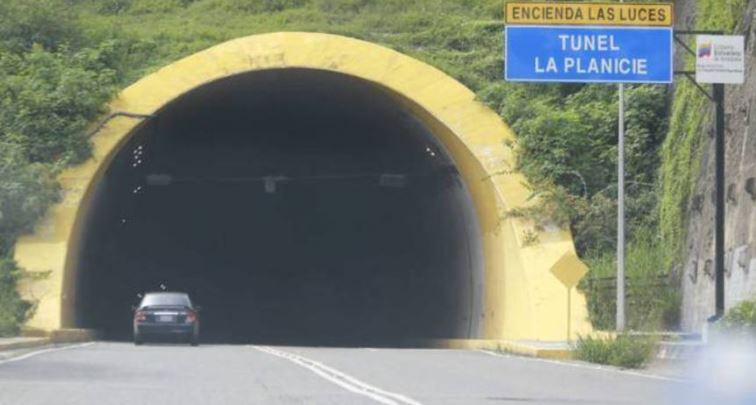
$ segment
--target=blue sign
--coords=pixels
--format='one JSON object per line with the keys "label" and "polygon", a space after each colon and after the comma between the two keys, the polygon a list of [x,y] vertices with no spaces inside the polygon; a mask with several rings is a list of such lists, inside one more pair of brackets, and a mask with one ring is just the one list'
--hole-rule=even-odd
{"label": "blue sign", "polygon": [[673,78],[673,36],[671,28],[660,28],[545,26],[520,26],[510,25],[505,28],[505,79],[511,81],[628,83],[671,83]]}

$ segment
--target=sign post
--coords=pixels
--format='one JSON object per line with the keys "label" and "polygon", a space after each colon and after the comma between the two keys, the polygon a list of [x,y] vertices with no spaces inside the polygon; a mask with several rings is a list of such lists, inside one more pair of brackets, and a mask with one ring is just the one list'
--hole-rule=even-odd
{"label": "sign post", "polygon": [[624,140],[625,119],[624,112],[624,86],[621,82],[619,85],[618,116],[618,162],[617,171],[618,175],[617,186],[618,199],[617,208],[617,243],[616,250],[617,254],[616,263],[617,268],[616,293],[616,331],[623,331],[625,328],[625,312],[626,308],[625,301],[625,235],[625,182],[624,153],[625,149]]}
{"label": "sign post", "polygon": [[[624,155],[625,149],[624,134],[625,130],[624,99],[624,83],[618,84],[618,138],[617,193],[618,197],[617,214],[617,229],[616,264],[617,268],[616,293],[616,317],[615,322],[617,331],[624,331],[625,327],[625,313],[626,309],[625,300],[625,235],[625,182]],[[624,0],[619,0],[621,4]]]}
{"label": "sign post", "polygon": [[625,283],[624,260],[625,235],[624,224],[624,83],[645,83],[668,84],[673,81],[673,4],[588,3],[514,2],[506,4],[505,53],[505,79],[509,81],[544,82],[619,83],[618,172],[617,297],[616,328],[620,331],[625,328]]}

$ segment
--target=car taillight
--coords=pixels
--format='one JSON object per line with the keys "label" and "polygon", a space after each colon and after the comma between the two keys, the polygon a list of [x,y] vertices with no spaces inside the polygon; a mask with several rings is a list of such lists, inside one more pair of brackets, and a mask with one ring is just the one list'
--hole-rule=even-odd
{"label": "car taillight", "polygon": [[137,311],[134,316],[134,320],[137,321],[145,321],[146,319],[146,313],[143,311]]}
{"label": "car taillight", "polygon": [[197,320],[197,316],[195,312],[187,312],[185,320],[186,323],[191,323],[196,321]]}

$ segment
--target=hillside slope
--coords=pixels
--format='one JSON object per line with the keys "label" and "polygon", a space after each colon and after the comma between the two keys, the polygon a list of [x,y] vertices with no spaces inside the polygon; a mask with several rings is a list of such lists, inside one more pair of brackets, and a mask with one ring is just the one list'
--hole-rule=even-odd
{"label": "hillside slope", "polygon": [[[725,227],[726,307],[730,308],[739,301],[756,298],[756,125],[752,124],[756,116],[756,40],[756,1],[750,0],[742,13],[733,13],[734,33],[746,36],[746,82],[742,85],[726,85],[726,220]],[[694,174],[695,182],[686,210],[687,226],[682,258],[677,265],[681,272],[682,298],[682,327],[688,330],[699,330],[714,310],[714,259],[713,230],[714,204],[713,200],[714,184],[714,150],[713,129],[711,125],[712,107],[704,102],[703,109],[696,112],[708,118],[698,132],[702,143],[700,167]],[[693,2],[687,1],[683,9],[688,12],[681,15],[683,21],[692,26],[699,26],[706,21],[707,17],[695,14],[695,7],[688,7]]]}

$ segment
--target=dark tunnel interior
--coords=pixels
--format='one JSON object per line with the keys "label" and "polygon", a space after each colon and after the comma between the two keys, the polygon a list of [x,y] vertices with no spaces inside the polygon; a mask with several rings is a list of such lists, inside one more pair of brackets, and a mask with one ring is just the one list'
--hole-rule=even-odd
{"label": "dark tunnel interior", "polygon": [[76,272],[76,325],[100,330],[106,339],[131,340],[131,306],[138,302],[137,294],[164,289],[188,292],[200,306],[203,342],[321,345],[396,345],[409,338],[474,337],[479,333],[483,265],[478,226],[471,197],[450,156],[429,130],[386,90],[363,80],[325,71],[290,69],[247,73],[207,84],[179,98],[143,123],[120,150],[91,194],[93,201],[86,217]]}

